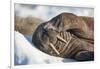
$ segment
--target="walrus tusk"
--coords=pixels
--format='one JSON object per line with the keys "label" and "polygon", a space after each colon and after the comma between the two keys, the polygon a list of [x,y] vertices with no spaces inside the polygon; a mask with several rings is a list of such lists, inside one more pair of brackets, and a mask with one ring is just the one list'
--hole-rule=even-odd
{"label": "walrus tusk", "polygon": [[57,54],[58,56],[60,54],[53,44],[51,42],[50,45],[52,48]]}
{"label": "walrus tusk", "polygon": [[61,37],[62,36],[57,35],[57,38],[65,43],[67,43],[67,41]]}

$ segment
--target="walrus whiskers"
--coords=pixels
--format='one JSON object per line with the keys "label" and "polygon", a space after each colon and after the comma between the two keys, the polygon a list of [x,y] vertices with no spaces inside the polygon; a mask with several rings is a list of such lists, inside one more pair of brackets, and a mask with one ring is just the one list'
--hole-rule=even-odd
{"label": "walrus whiskers", "polygon": [[57,55],[61,54],[59,52],[52,43],[49,43],[52,48],[57,54]]}
{"label": "walrus whiskers", "polygon": [[70,42],[71,42],[72,38],[70,33],[67,33],[67,37],[68,35],[67,39],[68,37],[70,38],[66,40],[68,41],[67,42],[64,46],[61,52],[61,54],[64,50],[65,52],[66,46],[67,48]]}

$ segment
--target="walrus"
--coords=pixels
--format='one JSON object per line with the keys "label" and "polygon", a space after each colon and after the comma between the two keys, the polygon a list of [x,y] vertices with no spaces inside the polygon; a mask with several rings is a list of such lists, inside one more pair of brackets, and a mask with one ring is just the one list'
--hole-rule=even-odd
{"label": "walrus", "polygon": [[54,17],[50,20],[44,23],[42,23],[38,26],[33,35],[32,40],[33,44],[40,50],[50,55],[64,58],[69,58],[74,59],[78,61],[90,61],[94,60],[94,39],[93,30],[90,30],[85,21],[80,17],[72,13],[62,13]]}

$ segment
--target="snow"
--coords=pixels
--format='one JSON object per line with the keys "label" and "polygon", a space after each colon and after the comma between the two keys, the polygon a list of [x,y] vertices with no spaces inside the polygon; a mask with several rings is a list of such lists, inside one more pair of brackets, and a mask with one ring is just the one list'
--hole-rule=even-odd
{"label": "snow", "polygon": [[38,49],[33,45],[31,41],[32,37],[33,36],[25,36],[20,33],[16,31],[15,32],[15,39],[14,54],[14,61],[15,65],[21,65],[36,64],[43,64],[56,63],[60,63],[71,62],[75,62],[75,60],[70,59],[66,59],[58,57],[51,56],[45,53],[44,53]]}

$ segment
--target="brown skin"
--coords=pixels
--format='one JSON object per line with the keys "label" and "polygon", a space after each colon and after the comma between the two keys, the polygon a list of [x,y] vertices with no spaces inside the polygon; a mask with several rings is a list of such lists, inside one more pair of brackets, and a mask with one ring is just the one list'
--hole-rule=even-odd
{"label": "brown skin", "polygon": [[[42,51],[51,55],[56,56],[67,58],[71,58],[75,59],[79,61],[86,61],[93,60],[94,58],[94,43],[93,30],[90,30],[88,25],[87,25],[85,20],[84,22],[84,19],[75,15],[71,13],[63,13],[61,14],[60,14],[57,16],[53,18],[49,21],[40,25],[36,30],[34,34],[33,33],[33,37],[32,41],[36,46],[38,48]],[[69,36],[73,38],[72,39],[69,44],[68,47],[63,47],[64,45],[65,44],[59,41],[58,42],[56,45],[56,41],[58,40],[56,36],[58,34],[63,37],[66,41],[68,37],[67,36],[69,32],[71,36]],[[58,50],[58,51],[62,54],[58,55],[54,53],[55,52],[51,53],[52,49],[49,45],[49,43],[55,44],[54,45]],[[64,48],[66,49],[63,49]]]}

